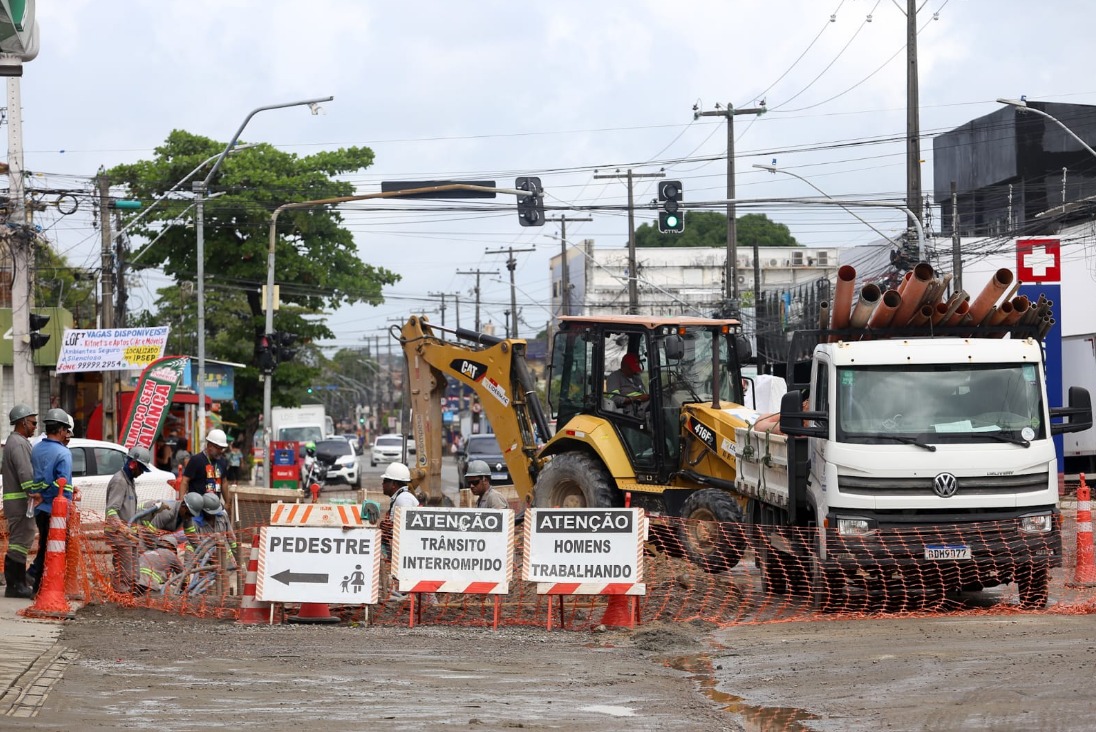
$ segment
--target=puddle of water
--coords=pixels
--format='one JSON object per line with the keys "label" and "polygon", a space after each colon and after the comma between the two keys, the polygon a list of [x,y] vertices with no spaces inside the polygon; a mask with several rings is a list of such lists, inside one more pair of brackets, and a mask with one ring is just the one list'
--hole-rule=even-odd
{"label": "puddle of water", "polygon": [[581,707],[581,711],[585,711],[605,714],[615,717],[631,717],[636,716],[635,711],[628,707],[612,705],[592,705]]}
{"label": "puddle of water", "polygon": [[667,664],[672,668],[692,674],[692,680],[696,681],[704,695],[720,706],[723,711],[739,715],[747,731],[779,730],[783,732],[811,732],[809,727],[803,726],[803,722],[818,719],[817,715],[799,709],[786,707],[766,707],[747,704],[742,697],[719,691],[716,687],[713,664],[709,655],[699,655],[675,657],[668,660]]}

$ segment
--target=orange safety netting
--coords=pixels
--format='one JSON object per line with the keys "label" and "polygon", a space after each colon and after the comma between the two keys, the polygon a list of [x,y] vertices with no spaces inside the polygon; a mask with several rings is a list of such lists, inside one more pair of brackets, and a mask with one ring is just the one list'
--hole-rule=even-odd
{"label": "orange safety netting", "polygon": [[[933,530],[885,529],[866,537],[839,539],[831,528],[824,533],[829,561],[819,562],[818,531],[653,517],[645,555],[646,596],[640,599],[641,621],[703,621],[723,626],[744,623],[942,612],[1087,614],[1096,612],[1096,588],[1073,582],[1076,572],[1076,522],[1070,514],[1064,520],[1060,544],[1039,534],[1017,534],[1014,521],[978,523]],[[159,588],[134,595],[112,590],[112,552],[99,525],[85,524],[70,536],[81,548],[70,592],[77,588],[86,600],[214,618],[234,618],[241,604],[251,544],[259,524],[235,532],[238,546],[233,560],[226,535],[204,534],[197,548],[179,552],[182,572],[172,572]],[[608,603],[604,596],[538,596],[535,585],[521,581],[522,549],[520,540],[515,549],[516,575],[508,595],[500,596],[500,625],[546,625],[551,610],[555,626],[585,630],[600,623]],[[494,595],[439,594],[422,598],[420,623],[491,626],[494,615]],[[345,620],[384,624],[408,623],[409,601],[389,596],[390,582],[383,580],[380,605],[368,607],[331,605],[331,611]],[[925,546],[971,547],[972,558],[925,561]],[[275,606],[276,620],[295,611]],[[1017,569],[1017,557],[1034,558]],[[381,574],[387,579],[388,561],[383,561]]]}

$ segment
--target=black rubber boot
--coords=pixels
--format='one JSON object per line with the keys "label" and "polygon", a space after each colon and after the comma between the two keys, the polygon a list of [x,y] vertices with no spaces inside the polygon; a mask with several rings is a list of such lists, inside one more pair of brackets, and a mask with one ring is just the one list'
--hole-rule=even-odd
{"label": "black rubber boot", "polygon": [[29,599],[33,597],[33,591],[26,583],[26,569],[25,565],[18,564],[11,562],[5,562],[4,572],[6,583],[4,596],[7,598],[20,598]]}

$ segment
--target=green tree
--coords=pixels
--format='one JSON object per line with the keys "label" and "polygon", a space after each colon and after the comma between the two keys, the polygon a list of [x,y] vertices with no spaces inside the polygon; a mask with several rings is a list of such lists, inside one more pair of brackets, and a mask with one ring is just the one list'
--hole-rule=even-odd
{"label": "green tree", "polygon": [[67,309],[73,314],[75,327],[94,327],[96,312],[96,290],[97,276],[92,272],[71,267],[66,259],[60,255],[50,246],[34,246],[35,263],[34,280],[34,303],[37,308],[54,307],[62,307]]}
{"label": "green tree", "polygon": [[[659,232],[656,225],[644,224],[636,229],[636,247],[726,247],[727,216],[719,212],[691,211],[685,214],[685,231],[679,234],[664,234]],[[738,246],[751,246],[755,243],[759,246],[799,246],[786,225],[773,222],[764,214],[749,214],[736,218]]]}
{"label": "green tree", "polygon": [[[206,357],[250,365],[236,373],[236,407],[225,416],[229,421],[247,421],[249,437],[261,411],[262,393],[255,356],[258,341],[266,328],[260,293],[266,279],[270,213],[283,203],[353,195],[353,184],[334,178],[366,168],[374,162],[372,150],[360,146],[301,157],[264,143],[226,157],[207,195],[222,194],[205,201],[204,222],[206,288]],[[323,363],[323,356],[309,346],[311,340],[334,337],[321,313],[351,303],[380,304],[382,287],[399,281],[395,273],[360,261],[351,231],[341,227],[341,214],[328,206],[281,213],[277,222],[275,281],[279,284],[281,308],[275,314],[275,329],[300,335],[299,357],[279,366],[274,378],[274,404],[297,405]],[[134,317],[133,322],[172,324],[171,348],[183,353],[195,353],[196,308],[193,284],[197,267],[194,228],[174,225],[176,218],[192,219],[190,195],[179,195],[163,202],[130,232],[151,240],[159,236],[132,268],[160,268],[177,283],[160,291],[155,310]],[[115,167],[106,173],[112,184],[126,184],[132,195],[148,203],[166,193],[201,162],[225,149],[223,143],[176,129],[156,151],[153,159]]]}

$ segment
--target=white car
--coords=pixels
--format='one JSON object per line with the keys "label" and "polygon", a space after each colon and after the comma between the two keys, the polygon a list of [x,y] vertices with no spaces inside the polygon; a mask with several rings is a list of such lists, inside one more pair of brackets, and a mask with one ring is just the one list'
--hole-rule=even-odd
{"label": "white car", "polygon": [[[385,434],[377,437],[372,445],[370,461],[371,466],[375,467],[380,463],[388,463],[401,461],[402,455],[404,438],[398,434]],[[414,439],[407,439],[408,461],[416,453],[416,447]]]}
{"label": "white car", "polygon": [[[127,458],[126,450],[120,445],[109,442],[83,438],[71,438],[68,445],[72,455],[72,472],[74,485],[80,489],[81,520],[87,522],[100,522],[105,518],[107,485],[111,478],[124,464]],[[151,471],[140,476],[135,482],[138,505],[150,500],[175,500],[178,496],[175,486],[175,474],[153,467]]]}
{"label": "white car", "polygon": [[327,483],[345,483],[354,488],[361,488],[361,476],[358,464],[358,453],[355,445],[340,437],[316,442],[316,457],[327,469]]}

